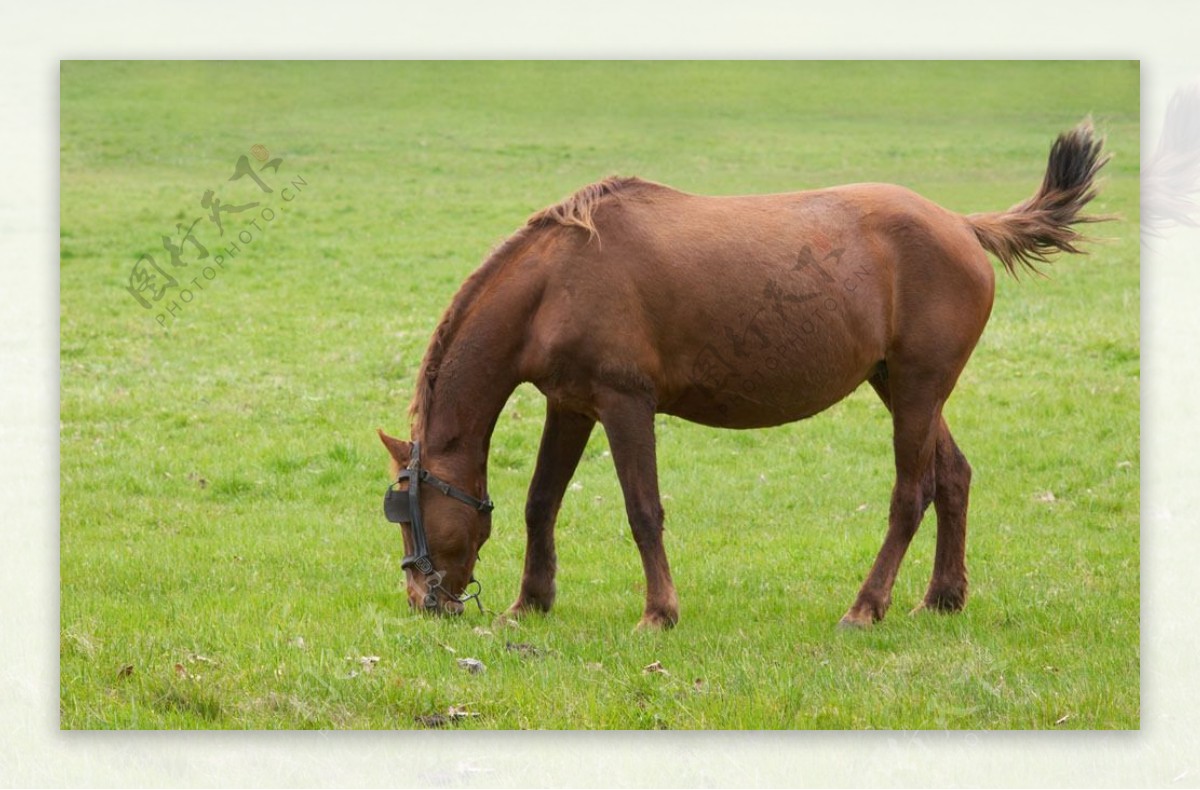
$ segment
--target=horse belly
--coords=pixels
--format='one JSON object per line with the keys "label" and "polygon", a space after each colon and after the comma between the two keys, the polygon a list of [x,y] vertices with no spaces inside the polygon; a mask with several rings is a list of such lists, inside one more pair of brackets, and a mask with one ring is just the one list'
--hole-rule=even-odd
{"label": "horse belly", "polygon": [[838,268],[826,267],[815,276],[799,277],[793,272],[761,278],[759,288],[740,289],[731,283],[706,299],[678,302],[691,308],[669,323],[673,327],[686,327],[686,331],[670,330],[663,345],[667,385],[660,394],[660,410],[692,421],[721,427],[750,428],[783,424],[812,416],[845,398],[869,376],[884,357],[887,341],[886,312],[878,279],[868,264],[850,264]]}
{"label": "horse belly", "polygon": [[782,337],[779,342],[765,345],[744,357],[736,359],[720,351],[717,343],[707,343],[694,354],[688,382],[660,404],[660,411],[703,424],[733,428],[752,428],[774,426],[810,417],[837,403],[855,390],[872,372],[879,360],[866,356],[828,360],[826,366],[796,359],[795,347]]}

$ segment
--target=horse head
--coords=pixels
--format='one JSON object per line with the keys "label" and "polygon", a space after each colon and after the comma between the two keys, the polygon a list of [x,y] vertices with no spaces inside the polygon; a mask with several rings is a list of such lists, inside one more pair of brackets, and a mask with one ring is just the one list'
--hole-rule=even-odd
{"label": "horse head", "polygon": [[[384,509],[389,520],[401,524],[405,553],[402,566],[406,574],[407,592],[410,607],[440,614],[461,614],[465,600],[478,600],[478,583],[472,575],[479,551],[490,534],[492,504],[483,491],[482,479],[468,480],[469,475],[450,458],[429,457],[418,442],[409,442],[389,436],[380,429],[379,434],[392,459],[392,485],[385,496]],[[465,490],[454,483],[467,484]]]}

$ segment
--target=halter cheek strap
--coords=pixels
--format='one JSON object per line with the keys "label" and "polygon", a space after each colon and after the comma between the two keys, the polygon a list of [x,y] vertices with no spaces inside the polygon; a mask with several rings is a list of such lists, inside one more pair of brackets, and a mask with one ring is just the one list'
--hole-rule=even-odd
{"label": "halter cheek strap", "polygon": [[[440,584],[446,573],[434,569],[429,555],[427,539],[420,505],[420,483],[427,483],[444,495],[463,503],[482,513],[491,513],[495,506],[490,498],[479,499],[442,480],[427,470],[420,467],[420,442],[413,441],[409,466],[400,472],[396,480],[386,491],[384,501],[384,513],[389,522],[410,524],[413,538],[414,552],[402,558],[401,567],[406,570],[412,568],[426,576],[426,594],[423,604],[426,609],[436,609],[438,605],[437,590],[453,598]],[[475,592],[456,598],[459,602],[474,599],[482,611],[482,605],[479,600],[481,584],[472,576],[468,586],[472,584],[476,586]],[[398,490],[396,486],[405,481],[409,482],[406,490]]]}

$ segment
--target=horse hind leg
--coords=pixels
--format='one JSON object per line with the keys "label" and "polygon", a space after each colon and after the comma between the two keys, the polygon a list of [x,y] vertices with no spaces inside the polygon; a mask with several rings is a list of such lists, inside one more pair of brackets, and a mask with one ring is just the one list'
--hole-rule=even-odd
{"label": "horse hind leg", "polygon": [[935,464],[937,432],[944,395],[939,381],[906,376],[902,370],[883,368],[870,381],[892,413],[894,433],[893,439],[896,473],[889,511],[888,528],[883,545],[854,603],[840,621],[840,626],[864,627],[883,618],[891,604],[891,593],[900,564],[930,503],[936,500],[937,481]]}
{"label": "horse hind leg", "polygon": [[[922,488],[922,514],[933,502],[937,519],[937,538],[933,571],[927,591],[922,602],[912,613],[926,609],[942,612],[962,611],[966,603],[968,584],[965,556],[968,502],[972,471],[969,463],[955,442],[943,415],[939,420],[934,462],[927,471]],[[869,381],[889,411],[891,407],[886,365],[881,365],[880,370]]]}
{"label": "horse hind leg", "polygon": [[968,586],[965,556],[966,550],[967,518],[971,469],[967,460],[953,439],[943,418],[939,426],[935,462],[937,482],[934,503],[937,520],[937,541],[932,576],[922,603],[918,608],[944,612],[960,611],[965,606]]}
{"label": "horse hind leg", "polygon": [[[888,375],[886,363],[880,363],[879,368],[868,380],[890,413],[892,409],[890,389],[888,382]],[[923,516],[931,503],[935,502],[936,482],[936,465],[930,465],[922,479],[921,492],[921,505],[920,510]]]}
{"label": "horse hind leg", "polygon": [[564,494],[582,456],[595,422],[591,417],[559,409],[548,403],[544,429],[536,465],[528,494],[525,511],[527,543],[523,575],[518,597],[507,613],[515,617],[529,610],[545,612],[550,609],[556,597],[556,559],[554,527]]}

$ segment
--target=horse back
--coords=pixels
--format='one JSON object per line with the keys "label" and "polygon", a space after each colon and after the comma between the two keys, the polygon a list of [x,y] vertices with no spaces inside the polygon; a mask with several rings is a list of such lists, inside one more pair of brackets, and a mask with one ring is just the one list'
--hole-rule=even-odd
{"label": "horse back", "polygon": [[526,375],[548,395],[582,407],[593,398],[595,386],[644,389],[662,410],[708,424],[743,427],[777,424],[809,416],[846,397],[896,348],[973,347],[991,304],[993,271],[964,219],[903,188],[877,183],[784,194],[718,197],[692,195],[646,182],[641,182],[591,207],[591,231],[564,226],[542,228],[534,259],[542,297],[529,324]]}

